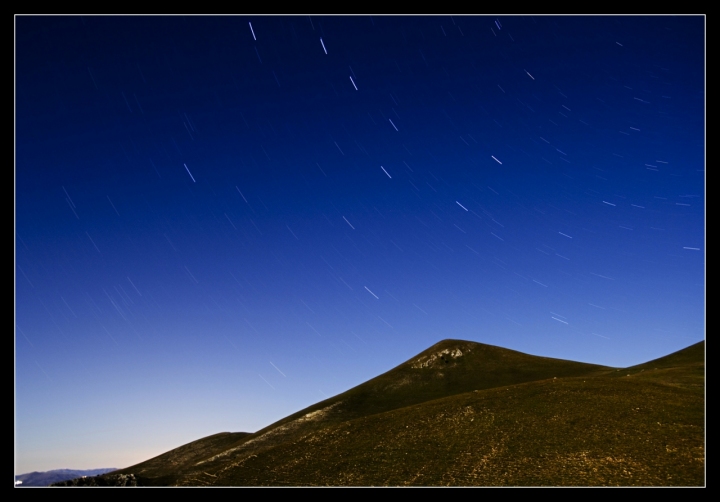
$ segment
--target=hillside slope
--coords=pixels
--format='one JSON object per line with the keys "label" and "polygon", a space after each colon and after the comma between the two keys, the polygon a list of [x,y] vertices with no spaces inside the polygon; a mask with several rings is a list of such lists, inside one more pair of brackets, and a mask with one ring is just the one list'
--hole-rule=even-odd
{"label": "hillside slope", "polygon": [[489,485],[704,485],[704,342],[651,362],[622,370],[530,355],[498,347],[457,340],[444,340],[395,368],[352,389],[300,411],[253,434],[225,433],[207,437],[117,473],[134,474],[140,485]]}

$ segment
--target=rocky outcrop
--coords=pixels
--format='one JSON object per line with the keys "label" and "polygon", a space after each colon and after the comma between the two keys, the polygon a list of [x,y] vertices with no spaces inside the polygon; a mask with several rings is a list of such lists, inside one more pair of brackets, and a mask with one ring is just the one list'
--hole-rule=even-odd
{"label": "rocky outcrop", "polygon": [[[449,348],[418,359],[412,364],[412,368],[425,368],[441,362],[446,364],[450,362],[450,360],[463,356],[462,350],[458,347],[450,349]],[[468,350],[466,347],[466,353]]]}

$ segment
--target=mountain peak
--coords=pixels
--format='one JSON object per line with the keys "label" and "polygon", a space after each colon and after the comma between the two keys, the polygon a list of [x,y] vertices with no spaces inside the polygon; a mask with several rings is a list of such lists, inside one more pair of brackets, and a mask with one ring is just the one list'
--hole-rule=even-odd
{"label": "mountain peak", "polygon": [[704,343],[651,362],[654,368],[632,367],[620,373],[614,368],[537,356],[482,343],[449,339],[439,342],[392,369],[345,392],[306,408],[252,434],[224,433],[200,439],[142,463],[117,472],[146,485],[207,485],[230,486],[271,485],[508,485],[512,486],[667,485],[693,486],[704,483]]}

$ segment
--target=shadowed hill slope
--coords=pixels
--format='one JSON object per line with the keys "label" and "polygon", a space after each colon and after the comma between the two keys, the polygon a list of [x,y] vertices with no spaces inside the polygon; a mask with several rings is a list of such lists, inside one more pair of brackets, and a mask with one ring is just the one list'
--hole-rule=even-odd
{"label": "shadowed hill slope", "polygon": [[[471,391],[516,384],[529,381],[581,375],[609,371],[613,369],[596,365],[530,355],[496,346],[459,340],[448,339],[441,341],[396,367],[343,393],[315,404],[276,422],[253,434],[239,438],[230,445],[230,438],[222,443],[227,447],[224,451],[219,448],[211,454],[204,441],[212,437],[186,445],[187,460],[180,464],[173,462],[172,466],[195,472],[201,467],[206,470],[212,465],[225,463],[226,459],[252,455],[329,425]],[[139,476],[148,475],[158,479],[152,482],[164,482],[167,468],[163,467],[163,459],[157,456],[157,461],[138,465],[131,471]],[[127,469],[121,472],[132,472]]]}
{"label": "shadowed hill slope", "polygon": [[461,394],[321,428],[250,456],[238,457],[218,470],[206,471],[218,477],[202,481],[215,485],[360,485],[404,485],[555,486],[698,486],[704,484],[704,438],[702,397],[671,386],[628,378],[575,378],[546,380]]}
{"label": "shadowed hill slope", "polygon": [[300,411],[253,434],[234,436],[228,432],[204,438],[142,463],[116,472],[135,475],[139,484],[154,485],[665,485],[704,485],[704,344],[697,344],[660,359],[621,370],[594,365],[528,355],[503,348],[457,340],[444,340],[395,368],[352,389]]}
{"label": "shadowed hill slope", "polygon": [[655,381],[685,389],[689,392],[704,393],[705,373],[704,359],[705,355],[705,342],[701,341],[686,348],[663,357],[615,372],[616,376],[629,376],[633,378],[649,381]]}
{"label": "shadowed hill slope", "polygon": [[690,346],[665,356],[637,365],[627,368],[630,370],[668,368],[704,363],[705,347],[705,341],[700,341]]}
{"label": "shadowed hill slope", "polygon": [[275,423],[260,432],[296,419],[311,412],[331,407],[332,413],[327,414],[325,421],[341,421],[391,410],[465,392],[551,378],[583,375],[611,370],[607,367],[558,359],[530,355],[512,350],[480,343],[450,339],[446,339],[434,345],[405,362],[386,372],[345,392],[311,406]]}
{"label": "shadowed hill slope", "polygon": [[550,378],[582,375],[609,369],[601,366],[530,355],[496,346],[457,340],[444,340],[397,367],[336,397],[343,402],[339,410],[344,412],[343,419],[387,411],[439,398],[474,390],[479,390]]}
{"label": "shadowed hill slope", "polygon": [[142,478],[149,474],[156,479],[153,484],[173,484],[174,478],[172,474],[167,478],[167,473],[178,472],[188,465],[192,465],[218,452],[230,447],[251,434],[246,432],[221,432],[186,444],[136,465],[131,468],[118,471],[127,474],[132,473]]}

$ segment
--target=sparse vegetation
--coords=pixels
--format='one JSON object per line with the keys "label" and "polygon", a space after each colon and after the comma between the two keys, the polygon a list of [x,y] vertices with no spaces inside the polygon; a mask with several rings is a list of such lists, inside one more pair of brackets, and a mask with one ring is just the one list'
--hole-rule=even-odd
{"label": "sparse vegetation", "polygon": [[617,371],[612,368],[528,355],[498,347],[447,339],[397,367],[361,385],[290,416],[254,434],[220,433],[191,443],[113,474],[133,474],[139,485],[257,485],[404,486],[408,485],[551,486],[701,486],[705,484],[704,415],[704,342],[648,363]]}

